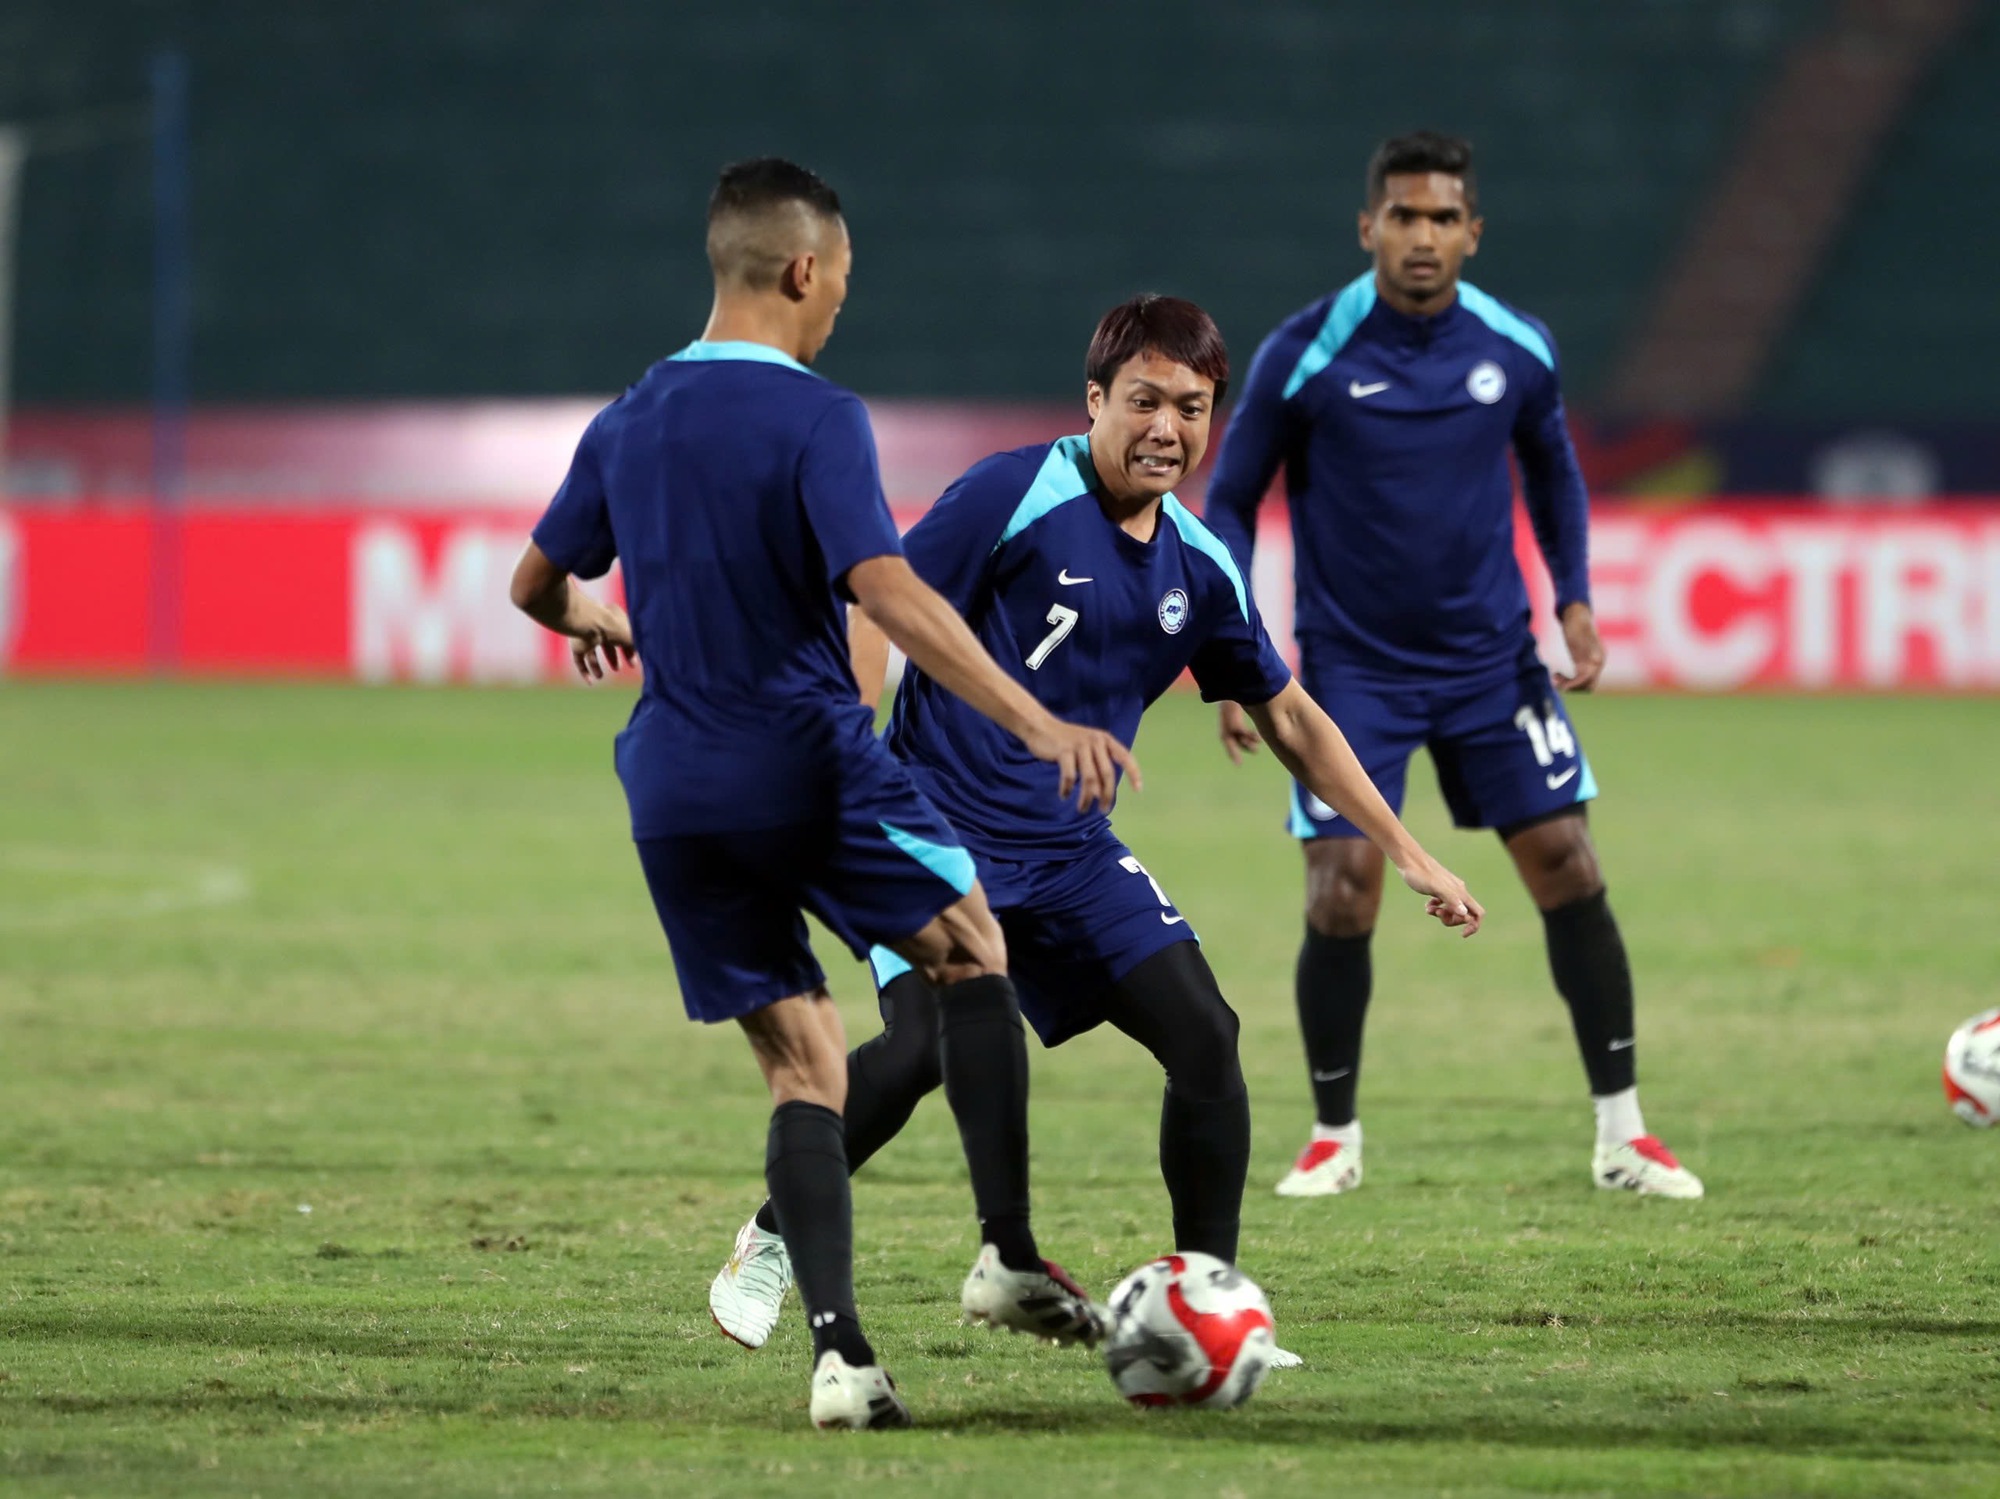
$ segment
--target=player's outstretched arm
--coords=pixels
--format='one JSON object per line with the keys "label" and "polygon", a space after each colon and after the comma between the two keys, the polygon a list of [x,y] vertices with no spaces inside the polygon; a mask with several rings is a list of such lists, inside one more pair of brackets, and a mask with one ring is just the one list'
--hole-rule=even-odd
{"label": "player's outstretched arm", "polygon": [[553,632],[570,637],[575,670],[586,680],[601,679],[607,669],[613,670],[637,660],[629,619],[624,609],[595,600],[575,585],[570,575],[559,568],[531,540],[518,562],[510,584],[510,598],[515,606]]}
{"label": "player's outstretched arm", "polygon": [[1468,937],[1478,931],[1484,910],[1459,879],[1424,850],[1381,797],[1337,726],[1294,679],[1271,701],[1246,709],[1278,760],[1311,791],[1355,825],[1381,849],[1409,887],[1427,897],[1426,912],[1448,927],[1463,927]]}
{"label": "player's outstretched arm", "polygon": [[1127,748],[1105,731],[1071,724],[1057,718],[998,666],[950,603],[920,579],[902,556],[884,554],[856,564],[846,575],[848,588],[863,612],[924,673],[1021,740],[1032,755],[1059,768],[1059,794],[1066,799],[1075,791],[1079,810],[1097,806],[1108,812],[1115,798],[1117,772],[1121,767],[1136,787],[1143,784],[1138,765]]}

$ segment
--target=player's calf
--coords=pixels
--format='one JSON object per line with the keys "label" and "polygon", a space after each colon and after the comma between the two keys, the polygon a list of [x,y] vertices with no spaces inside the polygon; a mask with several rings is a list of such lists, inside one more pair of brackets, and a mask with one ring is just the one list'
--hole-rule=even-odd
{"label": "player's calf", "polygon": [[1103,1006],[1106,1020],[1150,1051],[1167,1075],[1159,1134],[1160,1166],[1172,1207],[1175,1247],[1212,1255],[1228,1264],[1235,1261],[1251,1142],[1250,1111],[1238,1054],[1239,1020],[1223,996],[1197,941],[1181,939],[1141,960],[1117,984]]}
{"label": "player's calf", "polygon": [[[886,983],[879,994],[884,1031],[850,1053],[847,1060],[847,1097],[843,1120],[848,1169],[853,1173],[899,1132],[921,1099],[939,1085],[937,999],[927,983],[916,972],[905,972]],[[793,1278],[792,1262],[779,1231],[775,1207],[768,1199],[738,1234],[731,1254],[710,1285],[709,1301],[712,1318],[723,1333],[750,1350],[761,1347],[774,1329]]]}

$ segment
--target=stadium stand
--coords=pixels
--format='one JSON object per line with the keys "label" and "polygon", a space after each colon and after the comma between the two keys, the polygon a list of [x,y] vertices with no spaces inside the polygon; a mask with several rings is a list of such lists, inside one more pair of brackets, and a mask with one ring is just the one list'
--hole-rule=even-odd
{"label": "stadium stand", "polygon": [[1899,125],[1858,199],[1845,234],[1804,303],[1794,330],[1771,367],[1753,404],[1774,415],[1885,419],[1990,420],[2000,337],[2000,298],[1995,297],[1987,247],[2000,241],[2000,198],[1992,190],[2000,154],[2000,113],[1993,80],[2000,75],[2000,8],[1987,3]]}
{"label": "stadium stand", "polygon": [[[153,47],[181,47],[193,71],[196,396],[205,400],[560,393],[612,389],[703,315],[706,280],[688,231],[720,159],[788,151],[821,166],[847,197],[859,249],[856,308],[829,355],[829,372],[874,395],[1039,396],[1076,380],[1079,329],[1139,285],[1199,296],[1242,352],[1283,314],[1349,273],[1361,161],[1378,135],[1428,122],[1478,140],[1492,233],[1475,279],[1548,318],[1561,336],[1572,390],[1588,399],[1755,99],[1794,41],[1826,13],[1819,0],[1692,0],[1612,6],[1581,0],[1474,9],[1421,0],[1390,7],[1332,7],[1296,0],[1228,6],[1164,0],[1135,35],[1128,13],[1043,0],[1007,8],[872,6],[841,10],[790,0],[707,8],[532,5],[515,0],[362,9],[319,1],[253,9],[171,0],[138,9],[101,0],[16,0],[0,12],[0,119],[41,119],[139,97]],[[24,401],[132,399],[145,393],[148,338],[148,163],[139,142],[30,163],[21,224],[17,394]],[[949,132],[908,126],[940,115],[960,122]]]}
{"label": "stadium stand", "polygon": [[1616,410],[1693,417],[1728,415],[1739,411],[1844,229],[1859,189],[1889,133],[1936,63],[1977,14],[1977,0],[1843,0],[1825,27],[1793,48],[1786,65],[1757,106],[1685,239],[1609,384],[1605,404]]}

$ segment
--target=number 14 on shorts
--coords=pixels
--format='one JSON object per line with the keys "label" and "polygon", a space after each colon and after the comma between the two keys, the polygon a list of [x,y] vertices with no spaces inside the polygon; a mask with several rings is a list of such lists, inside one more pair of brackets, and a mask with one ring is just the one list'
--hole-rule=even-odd
{"label": "number 14 on shorts", "polygon": [[1574,759],[1577,753],[1577,746],[1569,725],[1553,704],[1545,703],[1543,712],[1539,714],[1532,705],[1523,705],[1512,722],[1528,736],[1532,751],[1538,763],[1545,768],[1552,765],[1558,756]]}

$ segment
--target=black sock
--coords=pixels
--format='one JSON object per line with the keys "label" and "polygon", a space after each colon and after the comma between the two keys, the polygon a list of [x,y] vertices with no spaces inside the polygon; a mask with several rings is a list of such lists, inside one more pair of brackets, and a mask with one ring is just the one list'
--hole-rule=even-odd
{"label": "black sock", "polygon": [[1594,894],[1542,914],[1551,971],[1558,990],[1568,1006],[1592,1095],[1607,1095],[1633,1087],[1636,1082],[1633,988],[1625,948],[1604,889]]}
{"label": "black sock", "polygon": [[815,1362],[828,1349],[836,1350],[850,1365],[874,1364],[874,1354],[859,1326],[852,1283],[852,1211],[841,1116],[821,1105],[792,1100],[779,1105],[772,1113],[767,1142],[766,1180],[776,1219],[785,1240],[811,1327]]}
{"label": "black sock", "polygon": [[[853,1173],[900,1132],[921,1099],[939,1086],[937,994],[920,975],[912,971],[897,978],[882,990],[879,999],[885,1030],[848,1055],[848,1094],[843,1116],[848,1170]],[[758,1226],[770,1234],[778,1231],[774,1209],[768,1198],[755,1215]]]}
{"label": "black sock", "polygon": [[1170,1084],[1164,1092],[1160,1129],[1160,1165],[1172,1206],[1175,1248],[1209,1254],[1233,1264],[1237,1253],[1241,1210],[1251,1149],[1251,1123],[1247,1091],[1219,1100],[1182,1099]]}
{"label": "black sock", "polygon": [[1297,962],[1295,985],[1296,1001],[1319,1123],[1335,1127],[1351,1124],[1356,1116],[1356,1097],[1364,1022],[1372,990],[1371,933],[1348,937],[1327,936],[1308,926]]}
{"label": "black sock", "polygon": [[1013,1270],[1037,1270],[1042,1264],[1029,1224],[1028,1155],[1028,1072],[1024,1032],[1014,988],[1006,976],[988,975],[949,986],[940,998],[940,1070],[965,1153],[984,1242],[995,1244],[1002,1263]]}

